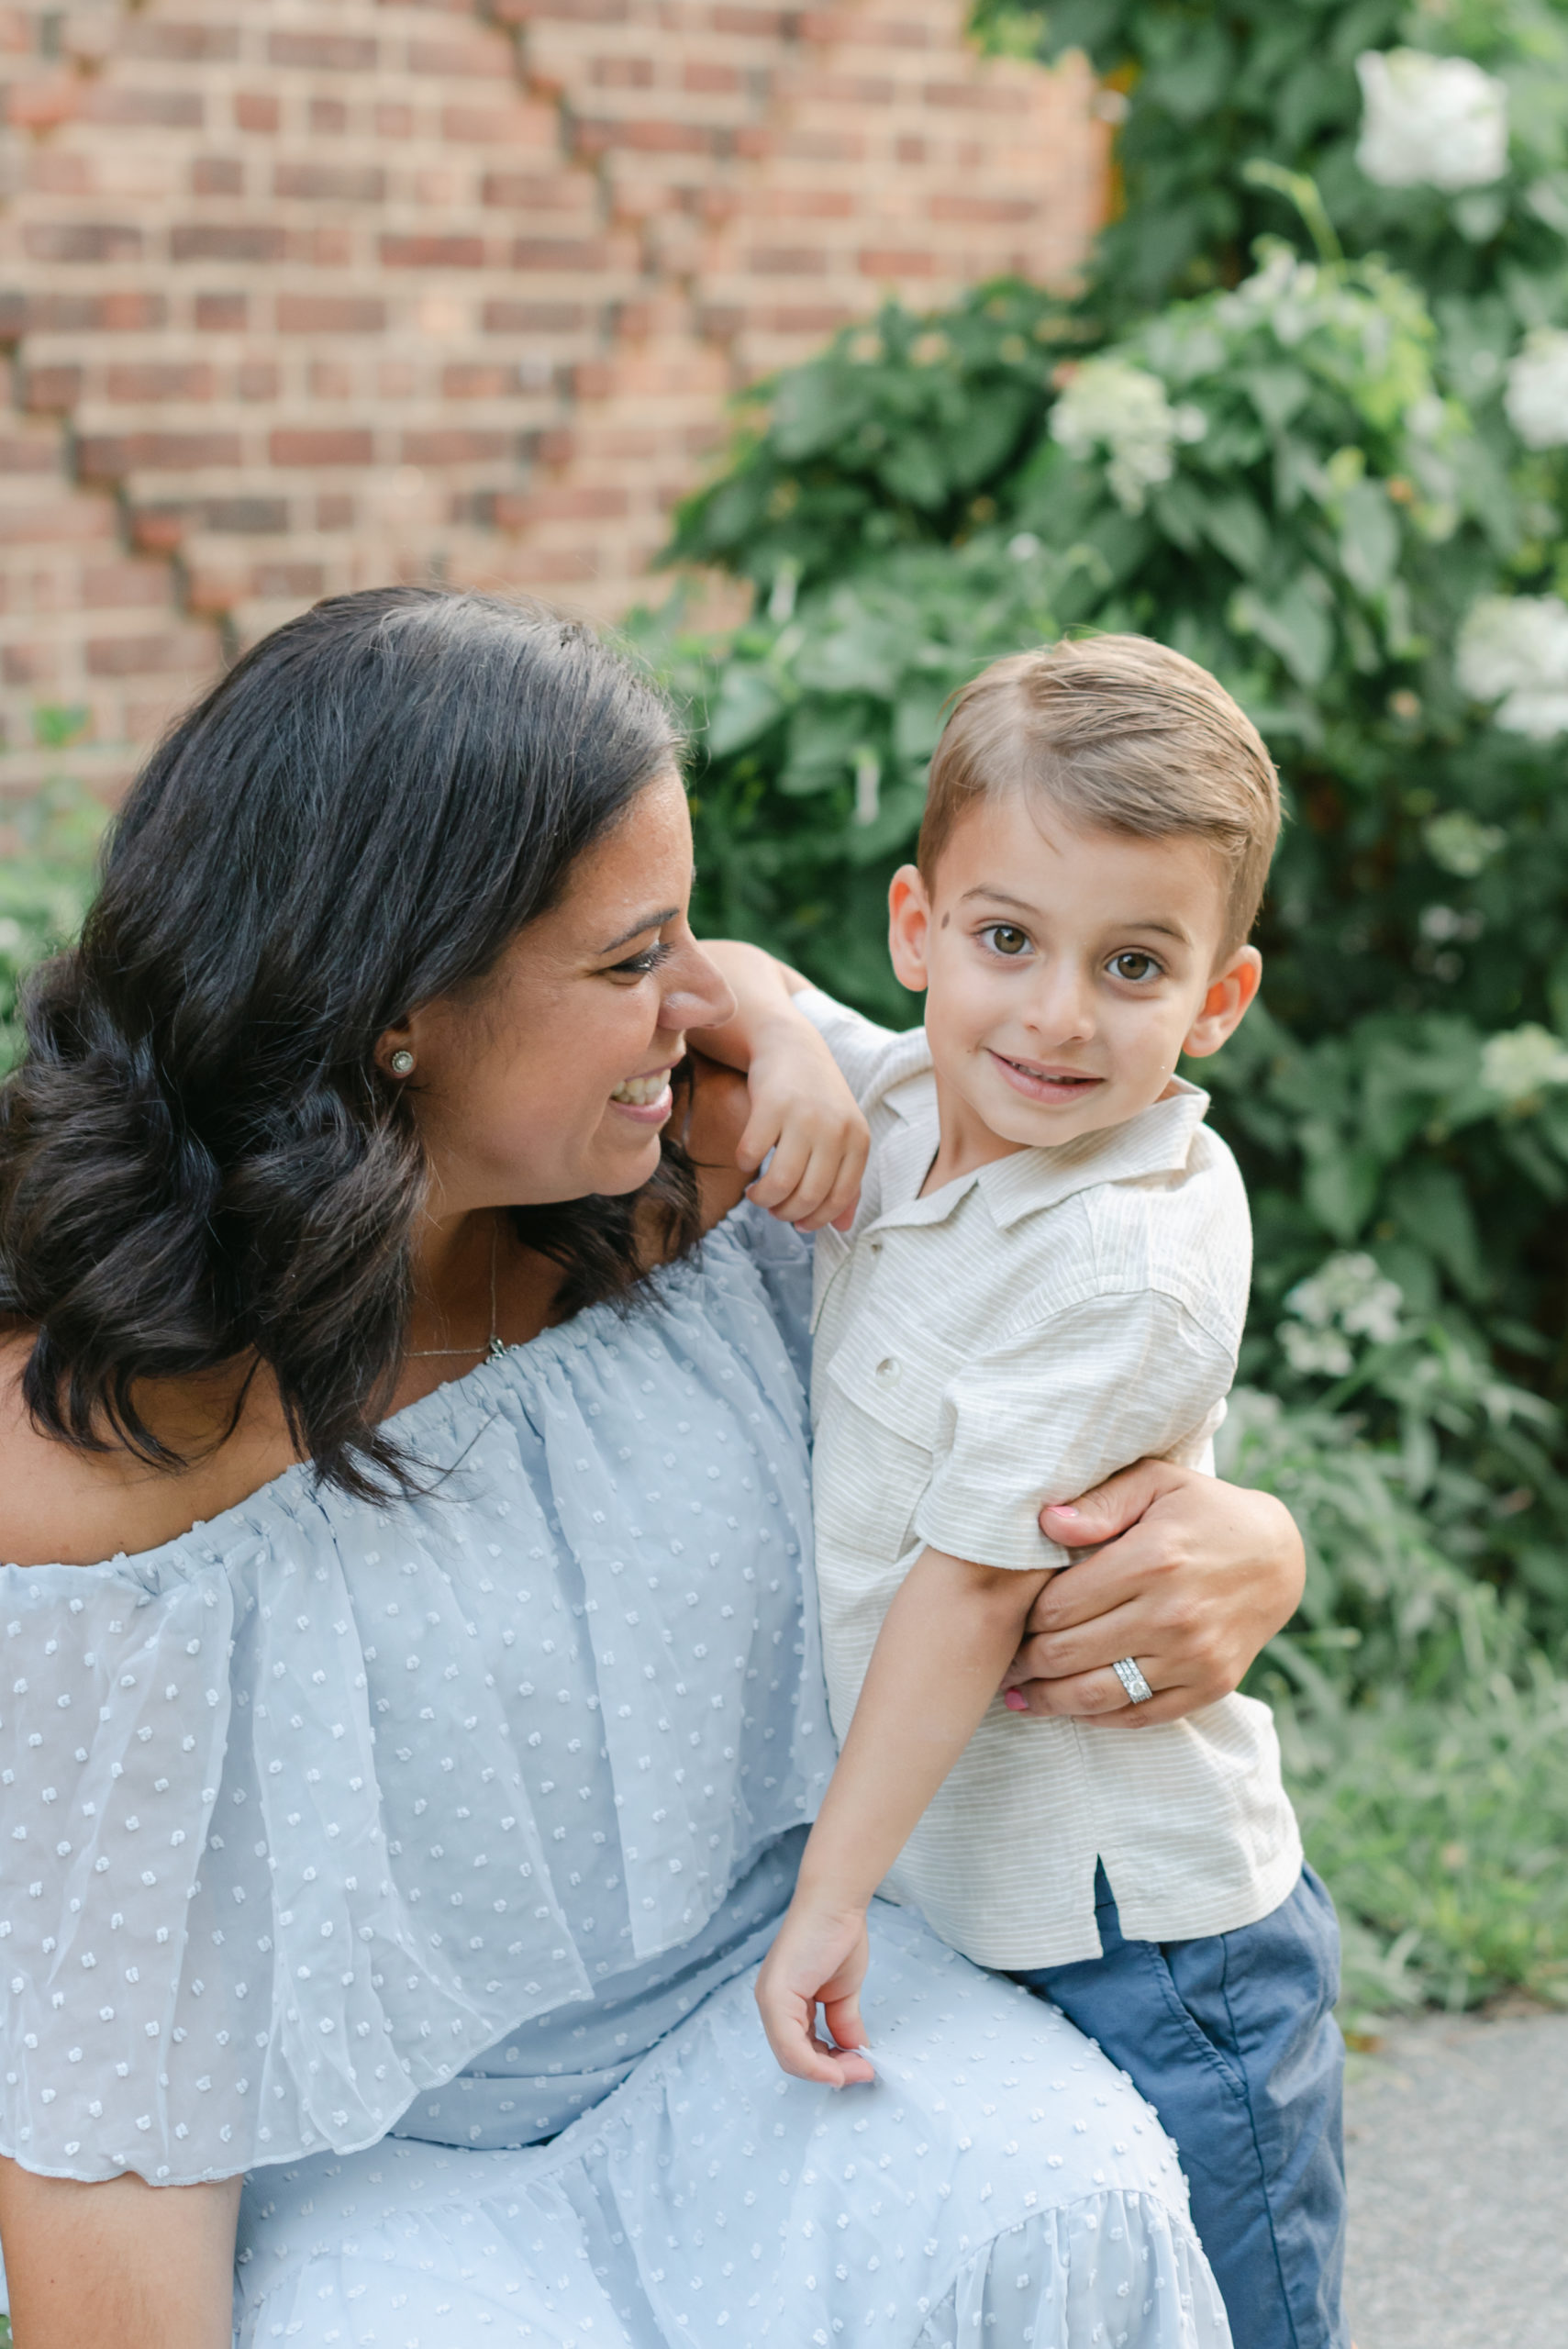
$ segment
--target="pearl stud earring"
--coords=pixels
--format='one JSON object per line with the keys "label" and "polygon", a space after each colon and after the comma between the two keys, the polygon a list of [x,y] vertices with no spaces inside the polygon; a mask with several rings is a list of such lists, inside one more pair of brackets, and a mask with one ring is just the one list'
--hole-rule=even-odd
{"label": "pearl stud earring", "polygon": [[411,1073],[415,1065],[415,1054],[407,1048],[399,1048],[390,1057],[390,1070],[395,1075],[403,1078]]}

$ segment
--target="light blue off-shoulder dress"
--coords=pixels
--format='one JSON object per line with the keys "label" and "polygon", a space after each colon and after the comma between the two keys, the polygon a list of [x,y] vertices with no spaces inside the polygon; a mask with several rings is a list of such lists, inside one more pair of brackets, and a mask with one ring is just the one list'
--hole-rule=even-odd
{"label": "light blue off-shoulder dress", "polygon": [[541,2349],[1223,2349],[1229,2337],[1171,2144],[1124,2077],[1047,2006],[953,1955],[909,1912],[876,1903],[867,2009],[878,2082],[835,2095],[776,2072],[751,1995],[832,1761],[812,1598],[804,1364],[806,1253],[795,1239],[745,1206],[627,1314],[599,1307],[412,1406],[394,1431],[424,1465],[424,1494],[381,1509],[319,1490],[301,1469],[165,1547],[91,1568],[5,1568],[0,1597],[0,2152],[52,2176],[186,2182],[246,2173],[236,2287],[236,2343],[430,2349],[522,2342]]}

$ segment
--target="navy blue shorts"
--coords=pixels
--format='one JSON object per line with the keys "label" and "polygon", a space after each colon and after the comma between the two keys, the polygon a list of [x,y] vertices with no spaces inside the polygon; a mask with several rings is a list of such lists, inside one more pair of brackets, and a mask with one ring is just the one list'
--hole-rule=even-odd
{"label": "navy blue shorts", "polygon": [[1015,1978],[1056,2006],[1129,2074],[1176,2143],[1189,2184],[1193,2217],[1225,2300],[1237,2349],[1348,2349],[1341,2295],[1345,2230],[1342,2105],[1343,2043],[1333,2015],[1339,1987],[1339,1932],[1330,1897],[1309,1867],[1282,1906],[1260,1921],[1222,1935],[1164,1944],[1124,1939],[1104,1867],[1096,1873],[1096,1917],[1104,1952],[1100,1959],[1018,1974]]}

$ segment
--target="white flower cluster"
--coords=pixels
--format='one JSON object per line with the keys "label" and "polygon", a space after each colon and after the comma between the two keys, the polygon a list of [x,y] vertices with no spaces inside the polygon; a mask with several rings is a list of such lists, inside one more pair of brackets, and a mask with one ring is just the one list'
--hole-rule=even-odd
{"label": "white flower cluster", "polygon": [[1508,366],[1504,405],[1510,425],[1529,448],[1542,449],[1568,443],[1568,330],[1540,327],[1532,330]]}
{"label": "white flower cluster", "polygon": [[1313,1275],[1293,1287],[1284,1299],[1286,1313],[1296,1318],[1282,1322],[1277,1333],[1288,1363],[1302,1375],[1340,1376],[1351,1369],[1354,1357],[1350,1340],[1360,1337],[1388,1343],[1400,1336],[1403,1292],[1397,1284],[1385,1275],[1369,1253],[1343,1251],[1329,1258]]}
{"label": "white flower cluster", "polygon": [[1077,367],[1059,396],[1051,419],[1051,437],[1073,455],[1081,458],[1102,447],[1108,453],[1106,477],[1114,495],[1128,513],[1141,512],[1150,488],[1171,478],[1174,445],[1201,439],[1207,427],[1202,409],[1190,406],[1172,406],[1160,378],[1127,361],[1111,356],[1088,360]]}
{"label": "white flower cluster", "polygon": [[1480,1074],[1484,1086],[1515,1107],[1531,1101],[1547,1088],[1568,1085],[1568,1049],[1560,1038],[1537,1023],[1528,1023],[1513,1030],[1493,1035],[1483,1047]]}
{"label": "white flower cluster", "polygon": [[1451,193],[1496,183],[1507,170],[1508,132],[1507,87],[1465,57],[1438,57],[1405,48],[1386,52],[1365,51],[1355,61],[1365,106],[1356,160],[1365,176],[1385,186],[1432,185]]}
{"label": "white flower cluster", "polygon": [[1537,596],[1488,596],[1473,606],[1462,629],[1457,649],[1457,677],[1463,691],[1476,700],[1500,702],[1495,720],[1503,729],[1544,741],[1568,730],[1568,602],[1551,595]]}
{"label": "white flower cluster", "polygon": [[[1501,827],[1484,825],[1468,810],[1450,809],[1430,818],[1423,827],[1423,840],[1429,855],[1441,869],[1461,878],[1475,878],[1507,845],[1507,833]],[[1423,931],[1435,936],[1423,916]]]}

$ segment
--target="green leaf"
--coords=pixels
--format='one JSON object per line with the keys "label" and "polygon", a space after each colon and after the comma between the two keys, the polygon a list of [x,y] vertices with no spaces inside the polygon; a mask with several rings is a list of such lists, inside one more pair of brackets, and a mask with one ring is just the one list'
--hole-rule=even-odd
{"label": "green leaf", "polygon": [[1241,632],[1257,635],[1279,655],[1299,685],[1310,688],[1320,684],[1328,673],[1334,651],[1335,633],[1316,574],[1302,573],[1278,596],[1267,600],[1253,590],[1241,590],[1231,603],[1232,622]]}
{"label": "green leaf", "polygon": [[895,495],[922,508],[934,509],[943,505],[951,493],[951,477],[941,447],[932,439],[917,432],[902,436],[878,467],[882,481]]}
{"label": "green leaf", "polygon": [[1474,1300],[1485,1297],[1491,1285],[1483,1259],[1476,1225],[1463,1186],[1453,1169],[1430,1162],[1420,1162],[1396,1174],[1388,1186],[1385,1208],[1407,1236],[1435,1256],[1464,1295]]}
{"label": "green leaf", "polygon": [[728,757],[758,739],[781,715],[786,705],[776,678],[760,668],[733,662],[724,670],[706,731],[706,747],[713,758]]}
{"label": "green leaf", "polygon": [[1305,405],[1311,395],[1311,380],[1301,368],[1286,364],[1259,364],[1241,369],[1238,380],[1262,418],[1272,431],[1281,432]]}
{"label": "green leaf", "polygon": [[880,700],[892,700],[908,650],[895,630],[860,609],[851,608],[842,626],[827,625],[820,633],[810,637],[795,662],[795,674],[799,684],[811,691],[828,694],[863,693]]}
{"label": "green leaf", "polygon": [[1223,495],[1210,495],[1205,502],[1201,525],[1209,540],[1241,572],[1253,574],[1262,569],[1270,551],[1269,528],[1262,509],[1246,492],[1239,489]]}
{"label": "green leaf", "polygon": [[899,760],[908,763],[929,761],[940,737],[951,685],[945,676],[936,680],[906,679],[900,687],[895,709],[894,745]]}
{"label": "green leaf", "polygon": [[1385,589],[1394,575],[1400,553],[1400,536],[1393,507],[1382,484],[1363,479],[1353,484],[1341,499],[1340,557],[1345,574],[1361,593],[1370,596]]}
{"label": "green leaf", "polygon": [[1303,1186],[1307,1204],[1326,1230],[1340,1243],[1350,1243],[1361,1234],[1376,1202],[1383,1168],[1375,1153],[1349,1145],[1337,1133],[1326,1138],[1311,1156]]}
{"label": "green leaf", "polygon": [[954,486],[971,492],[987,482],[1013,453],[1032,413],[1038,413],[1044,404],[1040,394],[1029,386],[999,384],[967,406],[961,431],[944,443],[945,459]]}
{"label": "green leaf", "polygon": [[1179,475],[1154,490],[1149,501],[1151,517],[1158,528],[1185,551],[1194,551],[1201,542],[1205,526],[1205,497],[1197,483]]}
{"label": "green leaf", "polygon": [[784,377],[773,399],[770,437],[779,455],[789,464],[814,457],[835,444],[847,441],[851,432],[859,429],[870,412],[870,387],[852,367],[831,358],[810,364]]}
{"label": "green leaf", "polygon": [[791,794],[815,793],[846,781],[856,753],[872,733],[872,712],[863,699],[819,700],[814,697],[802,703],[795,710],[789,726],[787,763],[779,777],[779,789]]}

